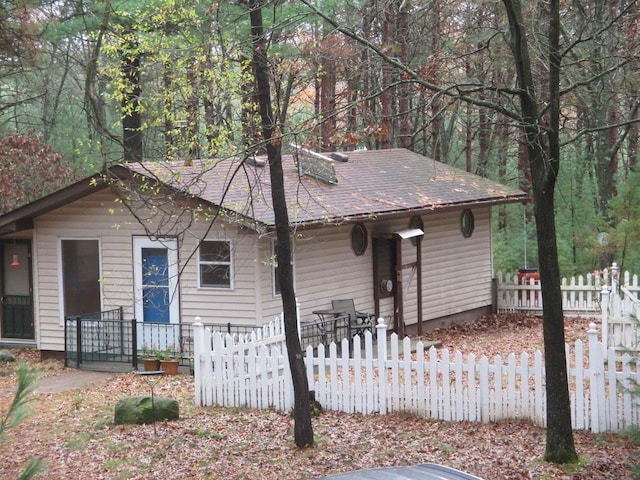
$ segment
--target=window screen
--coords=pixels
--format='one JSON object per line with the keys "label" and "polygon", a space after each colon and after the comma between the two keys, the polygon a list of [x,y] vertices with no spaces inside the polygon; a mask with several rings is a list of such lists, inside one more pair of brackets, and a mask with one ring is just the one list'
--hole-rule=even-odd
{"label": "window screen", "polygon": [[208,240],[200,242],[199,255],[199,269],[200,287],[232,288],[232,261],[231,242],[227,241],[209,241]]}

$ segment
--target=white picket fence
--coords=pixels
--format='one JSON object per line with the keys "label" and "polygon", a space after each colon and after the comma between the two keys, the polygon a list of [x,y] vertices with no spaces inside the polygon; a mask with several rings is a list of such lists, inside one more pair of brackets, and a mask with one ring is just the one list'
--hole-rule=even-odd
{"label": "white picket fence", "polygon": [[625,287],[616,288],[615,283],[613,292],[605,287],[602,293],[602,338],[603,344],[613,348],[619,353],[629,353],[640,354],[640,302],[636,293]]}
{"label": "white picket fence", "polygon": [[[540,281],[532,278],[528,279],[520,279],[517,274],[497,272],[497,308],[499,312],[510,312],[519,311],[542,312],[542,299]],[[578,313],[595,314],[600,311],[600,298],[602,287],[607,285],[608,272],[604,271],[587,274],[588,275],[561,279],[561,285],[563,304],[563,310],[567,313],[573,312]]]}
{"label": "white picket fence", "polygon": [[[354,337],[352,346],[345,338],[339,347],[332,343],[326,351],[324,346],[306,348],[305,361],[310,388],[325,409],[364,414],[406,412],[432,419],[486,422],[514,419],[527,420],[539,425],[545,425],[545,385],[543,355],[539,352],[501,357],[476,359],[472,354],[465,359],[462,353],[432,349],[426,352],[420,342],[412,355],[410,339],[399,340],[396,334],[392,334],[387,342],[375,342],[368,331],[362,345],[360,337]],[[232,407],[271,408],[288,412],[293,406],[293,389],[285,345],[271,342],[269,346],[231,337],[196,324],[194,328],[195,352],[195,396],[198,406],[219,405]],[[606,349],[599,340],[595,324],[591,324],[586,358],[582,342],[578,340],[572,349],[567,345],[568,369],[571,392],[573,428],[596,432],[620,430],[640,423],[640,406],[632,391],[640,378],[634,359],[627,354],[617,360],[615,349]],[[377,338],[386,338],[386,325],[379,319]]]}
{"label": "white picket fence", "polygon": [[232,335],[213,330],[202,325],[198,316],[193,326],[194,340],[194,360],[195,400],[197,405],[245,406],[263,409],[275,405],[288,405],[292,400],[292,385],[286,386],[291,380],[285,340],[283,314],[272,321],[248,335]]}
{"label": "white picket fence", "polygon": [[[618,291],[618,288],[624,288],[636,296],[640,293],[640,287],[638,276],[627,271],[623,273],[621,279],[618,265],[613,263],[611,267],[601,271],[597,271],[575,277],[562,278],[561,287],[563,302],[563,311],[570,314],[595,315],[602,311],[601,294],[606,287],[610,291]],[[497,311],[502,312],[510,312],[519,311],[542,312],[542,298],[539,280],[531,279],[522,279],[516,274],[497,272],[496,278],[497,300]]]}

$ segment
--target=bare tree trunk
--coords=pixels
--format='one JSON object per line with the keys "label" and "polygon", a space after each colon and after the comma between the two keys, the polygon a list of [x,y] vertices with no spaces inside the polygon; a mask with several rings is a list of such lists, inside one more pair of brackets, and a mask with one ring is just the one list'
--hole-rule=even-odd
{"label": "bare tree trunk", "polygon": [[274,211],[277,240],[276,252],[285,324],[285,336],[294,389],[294,432],[295,444],[300,448],[313,446],[314,441],[309,402],[309,391],[304,360],[298,334],[295,292],[293,285],[293,269],[291,261],[291,244],[288,213],[284,188],[284,180],[281,153],[281,139],[271,104],[271,95],[267,57],[267,51],[262,18],[262,0],[251,0],[249,4],[253,58],[253,67],[257,89],[257,96],[264,140],[269,163],[273,207]]}
{"label": "bare tree trunk", "polygon": [[[507,174],[507,168],[508,158],[506,146],[510,143],[508,125],[506,119],[501,119],[503,120],[498,127],[498,134],[500,141],[500,149],[498,161],[499,163],[499,181],[504,182]],[[507,226],[507,215],[505,206],[501,206],[499,210],[498,225],[498,230],[505,230]]]}
{"label": "bare tree trunk", "polygon": [[[472,172],[473,166],[472,162],[473,156],[473,141],[472,118],[472,104],[467,104],[465,109],[466,113],[466,119],[465,152],[465,157],[466,161],[465,163],[467,172]],[[438,160],[435,155],[434,154],[434,159]]]}
{"label": "bare tree trunk", "polygon": [[638,162],[638,150],[639,137],[637,124],[630,125],[628,137],[629,168],[635,168]]}
{"label": "bare tree trunk", "polygon": [[[383,90],[381,96],[381,123],[379,135],[380,137],[380,148],[385,149],[391,148],[392,144],[391,138],[393,129],[392,118],[392,110],[393,94],[392,90],[393,74],[393,67],[386,62],[382,65]],[[394,26],[395,20],[393,2],[388,2],[384,10],[383,33],[383,41],[386,53],[392,54],[394,43]]]}
{"label": "bare tree trunk", "polygon": [[[412,141],[412,127],[410,119],[410,92],[409,83],[403,81],[398,88],[398,107],[399,125],[398,146],[402,148],[410,148]],[[400,57],[401,62],[406,65],[410,65],[409,52],[409,2],[402,2],[399,8],[398,19],[398,38]]]}
{"label": "bare tree trunk", "polygon": [[559,98],[560,73],[559,36],[559,0],[550,0],[548,6],[550,17],[549,40],[549,124],[547,128],[548,134],[545,138],[538,107],[533,74],[519,0],[503,0],[507,11],[511,36],[511,47],[514,57],[520,89],[520,103],[532,181],[542,295],[543,299],[543,325],[545,356],[547,420],[545,460],[559,463],[569,463],[577,460],[571,421],[571,409],[567,376],[563,313],[555,223],[554,193],[560,162],[559,121],[560,115]]}
{"label": "bare tree trunk", "polygon": [[[362,52],[362,65],[369,66],[368,68],[362,68],[363,74],[362,93],[365,98],[363,113],[363,127],[370,128],[377,122],[378,112],[377,98],[370,93],[378,87],[376,80],[379,72],[373,67],[373,56],[370,50],[365,48]],[[377,0],[368,0],[364,8],[362,28],[364,36],[368,39],[376,38],[380,33],[377,28]],[[377,139],[373,135],[368,135],[364,137],[366,148],[371,149],[375,149],[379,148]]]}
{"label": "bare tree trunk", "polygon": [[[489,148],[490,126],[489,127],[487,108],[480,106],[478,109],[478,159],[476,173],[483,177],[487,177],[488,158]],[[483,95],[482,94],[478,96],[482,99]]]}
{"label": "bare tree trunk", "polygon": [[191,165],[193,159],[199,158],[200,154],[199,128],[199,84],[197,76],[197,67],[195,59],[191,64],[187,72],[187,77],[189,84],[189,95],[187,99],[186,111],[187,115],[187,152],[185,160],[185,165]]}
{"label": "bare tree trunk", "polygon": [[[336,68],[335,53],[333,45],[337,40],[333,34],[327,34],[323,32],[322,46],[320,50],[321,57],[320,62],[320,115],[322,119],[321,128],[321,151],[331,151],[335,150],[335,145],[333,139],[335,133],[336,123],[335,113],[336,101]],[[325,30],[330,30],[328,24]]]}
{"label": "bare tree trunk", "polygon": [[174,153],[174,148],[176,139],[175,136],[173,118],[173,97],[171,93],[172,89],[172,83],[170,69],[169,65],[165,64],[164,67],[162,77],[162,92],[164,115],[164,145],[165,153],[168,158],[172,158]]}
{"label": "bare tree trunk", "polygon": [[137,46],[133,40],[126,42],[124,51],[122,53],[122,72],[125,90],[122,102],[123,115],[122,120],[123,136],[124,158],[124,162],[141,162],[143,158],[142,135],[141,129],[142,125],[140,113],[139,101],[141,93],[140,80],[140,58],[137,52]]}
{"label": "bare tree trunk", "polygon": [[525,133],[522,131],[518,137],[518,169],[521,174],[520,189],[528,193],[531,191],[531,172],[529,168],[529,153],[527,147],[527,138]]}
{"label": "bare tree trunk", "polygon": [[[256,90],[257,88],[255,84],[256,80],[252,79],[245,79],[242,90],[243,94],[242,103],[242,110],[241,114],[242,120],[242,139],[244,144],[250,151],[250,153],[257,155],[262,155],[266,153],[264,142],[260,138],[258,131],[259,127],[256,123],[256,115],[259,110]],[[249,62],[242,60],[243,77],[248,77],[246,70],[251,67],[248,66]]]}
{"label": "bare tree trunk", "polygon": [[[442,140],[444,128],[443,117],[441,113],[441,101],[439,96],[435,96],[432,100],[431,111],[432,121],[432,157],[437,161],[443,161],[442,154]],[[441,0],[434,0],[432,7],[432,23],[431,46],[432,56],[431,60],[433,64],[429,67],[432,72],[437,72],[440,67],[441,43]]]}

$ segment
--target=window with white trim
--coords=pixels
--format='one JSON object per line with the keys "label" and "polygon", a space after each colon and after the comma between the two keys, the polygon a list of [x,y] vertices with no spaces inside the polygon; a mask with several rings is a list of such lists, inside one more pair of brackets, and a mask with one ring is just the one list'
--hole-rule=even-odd
{"label": "window with white trim", "polygon": [[101,305],[100,242],[96,239],[60,239],[60,248],[61,282],[62,283],[61,302],[63,317],[74,315],[80,315],[101,312]]}
{"label": "window with white trim", "polygon": [[233,289],[233,275],[232,246],[230,241],[222,241],[204,240],[200,242],[198,253],[199,287]]}

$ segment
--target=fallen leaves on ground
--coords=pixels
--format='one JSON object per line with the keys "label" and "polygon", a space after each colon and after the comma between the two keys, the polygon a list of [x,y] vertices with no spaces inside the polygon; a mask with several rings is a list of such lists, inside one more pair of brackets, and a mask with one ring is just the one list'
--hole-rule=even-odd
{"label": "fallen leaves on ground", "polygon": [[[422,337],[426,340],[436,340],[451,352],[458,350],[466,356],[472,354],[479,358],[484,355],[491,359],[496,355],[500,355],[504,358],[510,353],[519,354],[525,352],[532,356],[536,350],[544,352],[543,343],[542,318],[538,316],[521,313],[511,314],[486,315],[473,322],[453,326],[432,331]],[[569,317],[565,319],[565,342],[573,346],[578,339],[587,344],[589,325],[594,322],[595,318]]]}
{"label": "fallen leaves on ground", "polygon": [[[293,444],[293,421],[289,413],[213,407],[202,408],[194,406],[192,377],[184,375],[162,377],[155,387],[155,394],[180,400],[181,417],[179,421],[137,426],[113,426],[113,407],[123,395],[149,395],[149,387],[141,377],[130,374],[119,374],[84,388],[53,394],[35,394],[29,418],[0,441],[4,453],[0,459],[0,478],[15,478],[28,459],[34,456],[42,457],[48,465],[47,479],[259,479],[263,480],[312,479],[325,475],[354,469],[433,462],[464,470],[487,480],[518,479],[631,479],[627,458],[634,448],[630,439],[624,435],[575,432],[575,441],[582,461],[576,466],[559,466],[543,462],[545,431],[526,423],[508,422],[493,424],[433,421],[405,415],[366,415],[326,412],[313,419],[317,447],[298,451]],[[542,349],[542,326],[538,317],[524,315],[486,316],[474,323],[439,330],[428,335],[450,350],[489,356]],[[0,413],[7,410],[15,384],[14,366],[0,368]],[[18,351],[22,359],[43,369],[43,376],[56,375],[65,370],[60,362],[39,363],[31,351]],[[566,340],[586,339],[589,319],[567,319]]]}

